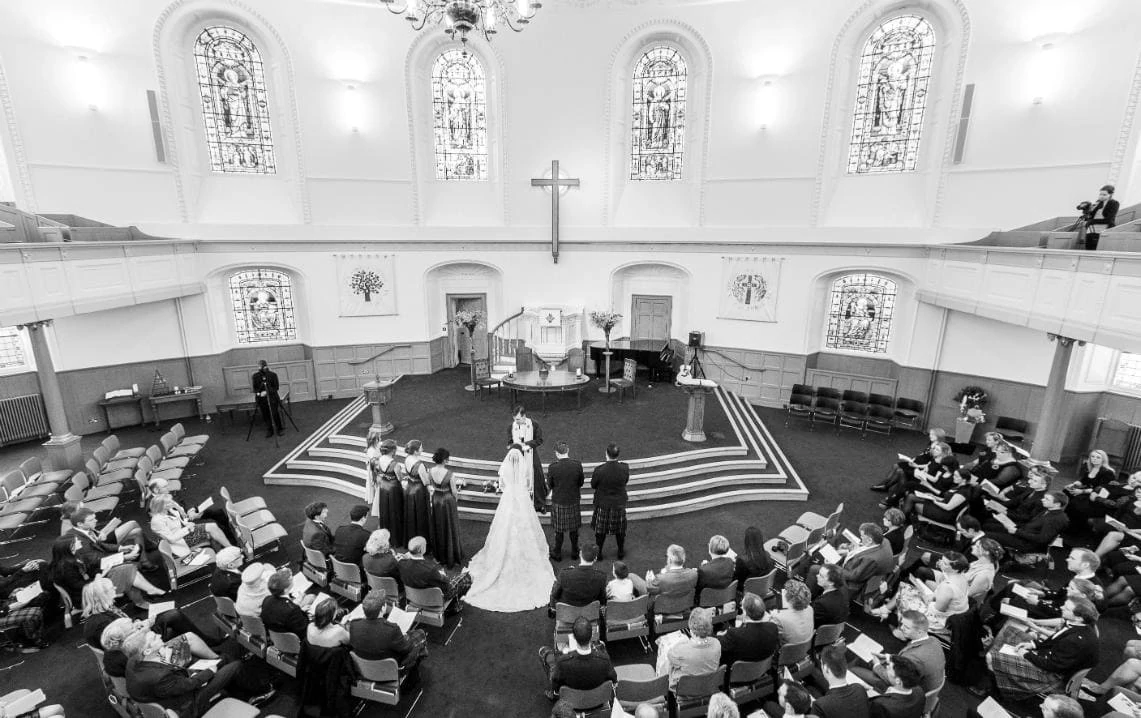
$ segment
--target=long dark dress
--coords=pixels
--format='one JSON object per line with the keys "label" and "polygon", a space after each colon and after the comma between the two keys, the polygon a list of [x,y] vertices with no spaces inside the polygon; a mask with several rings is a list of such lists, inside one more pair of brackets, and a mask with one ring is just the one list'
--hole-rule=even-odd
{"label": "long dark dress", "polygon": [[374,480],[376,484],[376,501],[373,509],[378,517],[379,527],[390,531],[390,543],[394,546],[405,546],[404,526],[405,522],[404,491],[396,472],[397,460],[389,455],[386,467],[386,456],[382,455],[370,463],[370,471],[374,471]]}
{"label": "long dark dress", "polygon": [[429,471],[429,478],[434,488],[432,499],[432,548],[433,554],[438,562],[450,568],[463,562],[463,552],[458,533],[458,504],[452,485],[452,471],[441,465],[435,465]]}
{"label": "long dark dress", "polygon": [[421,474],[427,470],[422,461],[416,460],[408,469],[409,479],[404,489],[404,528],[405,536],[409,539],[418,536],[423,537],[428,543],[428,551],[432,552],[433,540],[429,509],[430,501],[428,488],[421,479]]}
{"label": "long dark dress", "polygon": [[[1108,513],[1109,507],[1106,503],[1093,499],[1091,494],[1084,494],[1071,495],[1066,511],[1071,523],[1071,528],[1078,531],[1084,531],[1087,527],[1087,521],[1092,518],[1102,518]],[[1077,478],[1080,483],[1080,488],[1092,489],[1095,493],[1103,489],[1112,496],[1123,489],[1124,484],[1116,482],[1117,476],[1113,470],[1105,466],[1100,467],[1094,476],[1090,477],[1090,465],[1086,462],[1082,462]]]}

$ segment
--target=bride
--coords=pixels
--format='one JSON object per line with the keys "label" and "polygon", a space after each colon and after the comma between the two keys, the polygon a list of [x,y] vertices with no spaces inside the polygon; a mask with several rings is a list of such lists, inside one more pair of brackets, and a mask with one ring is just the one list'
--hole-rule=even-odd
{"label": "bride", "polygon": [[484,546],[471,561],[469,567],[473,581],[471,589],[465,597],[465,603],[490,611],[511,612],[530,610],[547,605],[554,580],[554,574],[548,558],[548,545],[532,502],[533,480],[531,462],[525,459],[519,446],[512,444],[499,469],[502,494]]}

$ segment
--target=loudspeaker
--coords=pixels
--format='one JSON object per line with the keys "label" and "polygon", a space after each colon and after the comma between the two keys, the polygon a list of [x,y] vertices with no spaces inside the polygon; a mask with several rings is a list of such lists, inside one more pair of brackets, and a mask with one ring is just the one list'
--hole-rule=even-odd
{"label": "loudspeaker", "polygon": [[688,346],[691,348],[701,348],[703,344],[703,332],[697,331],[691,331],[688,336]]}

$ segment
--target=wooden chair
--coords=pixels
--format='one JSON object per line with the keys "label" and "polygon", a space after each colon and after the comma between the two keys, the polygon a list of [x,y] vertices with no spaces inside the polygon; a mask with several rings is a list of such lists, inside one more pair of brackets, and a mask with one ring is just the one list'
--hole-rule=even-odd
{"label": "wooden chair", "polygon": [[483,389],[487,388],[489,395],[492,388],[494,388],[498,391],[502,389],[502,381],[491,376],[490,363],[488,359],[474,359],[472,363],[473,367],[474,385],[477,395],[481,401],[483,394]]}
{"label": "wooden chair", "polygon": [[629,601],[613,601],[608,603],[604,631],[604,637],[607,642],[636,638],[640,641],[644,653],[649,653],[649,622],[647,618],[650,597],[646,594]]}
{"label": "wooden chair", "polygon": [[361,576],[361,569],[358,565],[339,561],[331,556],[329,560],[333,567],[333,577],[329,584],[329,588],[332,593],[343,597],[355,602],[359,602],[363,596],[364,590],[364,582]]}
{"label": "wooden chair", "polygon": [[451,605],[452,600],[445,601],[441,589],[434,587],[421,589],[405,586],[406,610],[421,612],[417,622],[437,627],[444,627],[446,619],[446,610]]}
{"label": "wooden chair", "polygon": [[760,700],[776,692],[776,684],[772,674],[773,656],[761,661],[750,662],[742,661],[735,661],[730,668],[728,682],[728,695],[739,705],[755,700]]}
{"label": "wooden chair", "polygon": [[362,658],[355,652],[349,652],[358,677],[352,683],[350,692],[353,697],[386,705],[398,705],[402,699],[401,690],[408,676],[408,672],[402,672],[396,659],[370,660]]}
{"label": "wooden chair", "polygon": [[589,716],[601,711],[609,712],[614,692],[614,685],[609,680],[593,689],[587,690],[577,690],[564,685],[560,689],[559,694],[560,700],[566,701],[575,712],[576,716]]}
{"label": "wooden chair", "polygon": [[693,718],[706,715],[711,696],[720,691],[725,679],[726,668],[722,666],[715,671],[705,674],[680,677],[673,691],[677,710],[676,714],[677,718]]}
{"label": "wooden chair", "polygon": [[622,377],[618,379],[611,379],[610,385],[619,388],[619,403],[623,403],[624,392],[628,387],[631,391],[632,399],[636,400],[636,373],[637,365],[635,360],[631,358],[624,359]]}

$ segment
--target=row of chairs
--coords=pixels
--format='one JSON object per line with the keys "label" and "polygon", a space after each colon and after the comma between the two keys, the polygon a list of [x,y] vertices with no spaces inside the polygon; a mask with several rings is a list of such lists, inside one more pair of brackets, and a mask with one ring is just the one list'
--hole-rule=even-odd
{"label": "row of chairs", "polygon": [[851,428],[861,431],[865,436],[868,431],[889,434],[896,427],[916,429],[924,410],[923,402],[903,397],[895,398],[887,395],[849,390],[843,391],[829,387],[814,387],[802,384],[795,384],[786,407],[786,426],[791,418],[807,419],[812,430],[818,421],[837,426],[837,431],[841,428]]}

